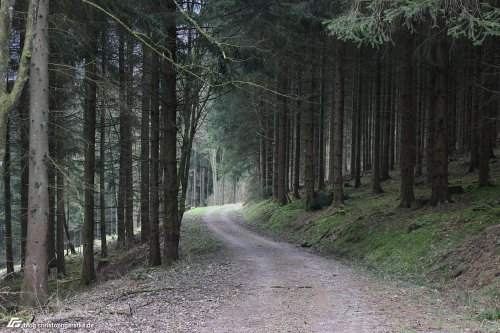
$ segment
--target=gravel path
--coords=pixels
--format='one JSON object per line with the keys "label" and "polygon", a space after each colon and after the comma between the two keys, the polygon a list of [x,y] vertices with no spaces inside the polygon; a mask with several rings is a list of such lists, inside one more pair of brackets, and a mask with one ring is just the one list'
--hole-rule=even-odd
{"label": "gravel path", "polygon": [[[223,250],[208,253],[183,260],[172,269],[139,270],[120,279],[99,284],[90,291],[61,302],[49,313],[37,316],[35,322],[56,323],[78,322],[94,324],[92,331],[101,332],[472,332],[494,332],[495,328],[486,328],[458,313],[467,313],[441,299],[439,294],[425,288],[401,287],[394,282],[375,279],[369,275],[313,253],[309,250],[274,241],[249,230],[229,217],[229,212],[241,208],[238,204],[212,208],[201,219],[207,230],[225,243]],[[89,329],[80,329],[82,333]]]}
{"label": "gravel path", "polygon": [[241,269],[241,282],[244,286],[240,297],[225,308],[220,316],[207,327],[204,331],[237,332],[401,332],[406,331],[429,332],[478,332],[483,330],[471,322],[467,322],[459,315],[450,315],[442,301],[429,290],[400,288],[392,283],[382,283],[366,276],[335,261],[321,257],[307,250],[295,247],[289,244],[276,242],[248,230],[228,217],[228,213],[240,206],[234,205],[221,208],[213,208],[204,218],[210,230],[219,238],[225,242],[233,259]]}

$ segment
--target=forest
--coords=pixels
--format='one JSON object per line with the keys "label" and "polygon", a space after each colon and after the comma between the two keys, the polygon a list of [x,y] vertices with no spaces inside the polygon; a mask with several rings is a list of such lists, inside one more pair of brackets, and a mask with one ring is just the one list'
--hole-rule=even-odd
{"label": "forest", "polygon": [[[154,289],[148,283],[120,295],[165,295],[209,283],[207,298],[236,298],[240,305],[207,326],[183,315],[172,300],[173,319],[139,327],[145,330],[212,331],[215,326],[225,331],[281,331],[286,330],[362,332],[431,330],[492,332],[499,328],[500,236],[500,166],[498,162],[500,91],[500,1],[496,0],[136,0],[0,0],[0,279],[0,325],[15,316],[28,323],[28,314],[43,313],[42,322],[57,321],[51,308],[81,294],[86,305],[103,300],[89,291],[131,275],[169,282]],[[259,304],[259,294],[242,300],[245,282],[219,297],[219,289],[196,275],[212,270],[204,266],[213,259],[222,285],[232,285],[228,278],[269,286],[272,292],[289,290],[283,305],[322,295],[314,286],[338,283],[303,278],[288,285],[269,260],[310,262],[327,276],[343,275],[341,293],[367,289],[370,299],[386,299],[360,283],[342,261],[354,261],[404,280],[420,279],[449,295],[451,290],[465,289],[474,314],[470,322],[452,320],[437,329],[429,318],[419,319],[419,329],[409,325],[411,314],[394,321],[379,318],[376,326],[355,326],[370,319],[367,314],[352,323],[341,310],[328,310],[329,298],[318,302],[322,307],[309,319],[293,324],[270,320],[262,309],[252,321],[241,314]],[[92,318],[137,316],[149,307],[132,305],[125,310],[94,314]],[[308,258],[302,248],[311,248],[322,255],[343,257],[337,267],[319,257]],[[239,276],[229,258],[253,261],[250,273]],[[271,247],[265,237],[299,245],[293,251],[280,243]],[[285,312],[269,299],[268,310],[286,318]],[[189,269],[200,267],[190,280],[176,270]],[[327,318],[345,318],[331,326],[321,326]],[[72,309],[60,323],[79,316]],[[298,277],[311,273],[296,267]],[[226,304],[214,303],[215,311]],[[265,264],[254,258],[267,258]]]}

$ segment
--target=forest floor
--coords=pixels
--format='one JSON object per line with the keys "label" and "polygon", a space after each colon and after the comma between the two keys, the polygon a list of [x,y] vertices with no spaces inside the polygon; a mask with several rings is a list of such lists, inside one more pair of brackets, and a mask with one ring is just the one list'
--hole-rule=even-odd
{"label": "forest floor", "polygon": [[[467,172],[467,160],[458,158],[450,162],[450,185],[463,189],[453,195],[453,202],[435,207],[425,205],[429,195],[424,176],[416,179],[417,203],[410,209],[398,209],[398,175],[383,183],[384,193],[374,195],[365,175],[362,188],[345,187],[346,200],[344,205],[328,204],[327,192],[318,194],[325,208],[311,213],[303,210],[303,200],[295,200],[283,207],[270,200],[246,205],[231,205],[193,209],[186,214],[182,226],[181,261],[169,267],[147,268],[147,245],[138,243],[129,251],[117,250],[111,242],[107,265],[98,272],[98,281],[89,288],[79,286],[81,254],[67,257],[67,278],[58,280],[53,274],[49,280],[50,300],[48,306],[36,309],[23,309],[17,306],[22,277],[0,281],[0,332],[6,330],[6,325],[13,316],[26,322],[56,324],[92,324],[92,331],[105,332],[129,331],[134,332],[500,332],[500,287],[500,186],[477,189],[476,174]],[[492,182],[500,185],[500,164],[492,160]],[[76,331],[87,332],[87,327]]]}
{"label": "forest floor", "polygon": [[[144,267],[145,251],[141,246],[117,258],[107,267],[109,280],[99,282],[89,289],[79,289],[66,295],[54,293],[49,307],[32,311],[17,312],[16,316],[35,323],[70,323],[93,324],[92,331],[105,332],[127,331],[132,332],[497,332],[500,328],[495,322],[475,320],[466,309],[435,290],[410,285],[394,280],[381,279],[377,276],[316,254],[312,250],[276,241],[248,229],[241,217],[241,204],[191,210],[186,217],[181,251],[183,260],[168,269]],[[76,331],[87,332],[89,328],[81,328]]]}

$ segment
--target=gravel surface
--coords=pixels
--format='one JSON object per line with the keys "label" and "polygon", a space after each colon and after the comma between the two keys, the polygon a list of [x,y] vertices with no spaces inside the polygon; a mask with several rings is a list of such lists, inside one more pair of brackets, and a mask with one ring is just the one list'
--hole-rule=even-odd
{"label": "gravel surface", "polygon": [[[496,328],[482,327],[480,323],[469,319],[463,309],[452,307],[435,292],[424,288],[402,287],[393,282],[377,279],[332,260],[321,257],[308,250],[271,240],[247,229],[229,217],[228,213],[242,207],[236,204],[213,208],[200,219],[210,233],[223,241],[226,246],[221,250],[196,256],[182,261],[171,269],[139,269],[121,279],[100,283],[91,290],[57,304],[51,312],[35,318],[35,322],[50,323],[92,323],[94,332],[489,332],[494,332]],[[90,330],[82,328],[77,331],[86,332]]]}

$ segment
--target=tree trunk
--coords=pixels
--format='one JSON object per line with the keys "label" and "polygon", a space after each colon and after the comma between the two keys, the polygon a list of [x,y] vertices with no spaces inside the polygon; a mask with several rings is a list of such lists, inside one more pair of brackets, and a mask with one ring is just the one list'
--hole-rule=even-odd
{"label": "tree trunk", "polygon": [[423,162],[423,154],[421,145],[422,135],[422,130],[421,132],[423,122],[422,118],[423,112],[423,102],[422,79],[422,67],[420,63],[415,70],[416,77],[416,81],[414,84],[414,90],[416,93],[415,109],[416,113],[416,153],[415,178],[422,176]]}
{"label": "tree trunk", "polygon": [[481,88],[478,87],[481,83],[480,77],[481,65],[481,47],[475,47],[474,52],[473,84],[472,103],[472,108],[470,126],[471,127],[470,134],[470,148],[471,154],[470,159],[469,172],[473,172],[474,170],[478,169],[479,165],[479,129],[478,131],[479,124],[480,102]]}
{"label": "tree trunk", "polygon": [[325,102],[325,46],[323,42],[321,45],[322,50],[321,52],[320,79],[319,114],[319,124],[318,128],[319,132],[318,139],[318,189],[322,192],[325,188],[325,160],[324,153],[325,149],[324,144],[324,124],[325,112],[324,112],[326,103]]}
{"label": "tree trunk", "polygon": [[436,93],[436,85],[435,70],[429,69],[427,75],[427,90],[427,96],[426,107],[428,115],[427,116],[426,129],[427,133],[426,142],[426,154],[427,178],[427,184],[432,188],[433,174],[433,166],[435,146],[434,145],[435,139],[435,135]]}
{"label": "tree trunk", "polygon": [[[177,114],[176,85],[176,73],[173,63],[165,61],[163,66],[164,84],[162,98],[162,108],[164,111],[164,148],[165,158],[164,175],[165,179],[164,190],[164,203],[165,207],[164,228],[164,263],[169,264],[179,259],[180,222],[178,216],[178,187],[176,146],[177,126],[176,122]],[[166,44],[166,54],[175,64],[177,48],[176,43],[177,37],[176,26],[172,22],[167,29]],[[176,10],[175,4],[169,2],[166,9],[170,13],[174,13]]]}
{"label": "tree trunk", "polygon": [[225,176],[222,176],[221,183],[222,190],[221,195],[221,204],[224,205],[225,203]]}
{"label": "tree trunk", "polygon": [[451,200],[448,184],[448,126],[449,84],[448,80],[449,70],[449,43],[446,36],[442,35],[437,48],[437,58],[439,66],[437,70],[436,90],[437,94],[435,121],[435,131],[433,165],[432,190],[431,198],[429,203],[434,206],[439,203],[448,202]]}
{"label": "tree trunk", "polygon": [[364,96],[363,94],[361,80],[362,82],[361,69],[361,62],[363,59],[363,55],[362,48],[359,49],[358,57],[359,61],[356,72],[357,78],[356,94],[358,102],[356,105],[356,109],[352,112],[356,112],[356,136],[355,140],[356,144],[355,151],[356,156],[355,157],[354,183],[354,188],[359,188],[361,185],[361,147],[362,135],[361,137],[362,129],[361,131],[362,123],[362,113],[363,107],[362,103]]}
{"label": "tree trunk", "polygon": [[24,88],[21,100],[22,104],[19,108],[20,126],[19,131],[21,151],[20,166],[21,170],[20,181],[20,213],[21,235],[21,267],[24,268],[26,253],[27,225],[28,227],[28,208],[29,186],[29,135],[30,131],[29,112],[30,86],[29,88],[29,81]]}
{"label": "tree trunk", "polygon": [[492,121],[496,118],[495,99],[491,92],[496,90],[495,84],[496,74],[491,74],[494,70],[492,66],[495,64],[494,42],[495,42],[490,36],[485,43],[484,49],[482,53],[483,57],[482,63],[483,67],[481,71],[483,90],[481,94],[481,104],[479,124],[479,173],[479,180],[478,187],[491,186],[489,159],[492,157],[492,131],[494,134],[493,124],[496,122]]}
{"label": "tree trunk", "polygon": [[382,97],[382,79],[381,50],[379,50],[376,55],[377,61],[376,71],[375,94],[376,102],[375,111],[374,136],[373,169],[373,184],[372,191],[375,193],[382,193],[383,191],[381,187],[380,180],[381,149],[381,127]]}
{"label": "tree trunk", "polygon": [[[197,165],[198,161],[196,149],[192,152],[194,153],[193,160],[193,207],[197,207],[198,205],[198,199],[197,201],[198,195],[198,189],[197,191],[198,183],[198,174]],[[219,202],[219,198],[217,197],[215,202]]]}
{"label": "tree trunk", "polygon": [[67,213],[66,215],[63,211],[64,219],[64,230],[68,244],[68,248],[69,247],[72,254],[76,254],[76,250],[73,243],[72,243],[70,235],[68,226],[69,222],[69,218],[70,214],[69,215],[70,206],[69,208],[70,204],[69,194],[65,193],[65,194],[62,199],[66,198],[67,202],[66,203],[67,209]]}
{"label": "tree trunk", "polygon": [[200,160],[199,167],[200,185],[199,189],[199,193],[200,207],[204,207],[205,205],[205,196],[204,198],[205,190],[205,170],[202,166]]}
{"label": "tree trunk", "polygon": [[[259,140],[260,162],[260,171],[261,189],[261,193],[262,199],[266,199],[267,195],[267,168],[266,170],[267,162],[266,164],[267,156],[267,149],[265,142],[265,138],[266,132],[265,130],[259,134]],[[215,198],[217,198],[218,192],[217,184],[216,163],[216,159],[217,158],[213,159],[212,168],[214,186],[213,190],[214,192],[214,205],[216,205]],[[216,156],[216,151],[215,154]]]}
{"label": "tree trunk", "polygon": [[272,162],[273,166],[272,171],[272,196],[274,200],[278,200],[278,171],[279,167],[278,165],[279,143],[279,113],[277,109],[274,110],[273,133],[273,147]]}
{"label": "tree trunk", "polygon": [[350,157],[349,180],[353,181],[355,177],[356,151],[356,140],[357,136],[356,132],[357,128],[357,110],[359,102],[359,92],[357,89],[357,72],[359,68],[359,59],[356,59],[354,63],[354,67],[352,71],[352,90],[351,94],[352,98],[351,124],[350,141]]}
{"label": "tree trunk", "polygon": [[84,84],[85,96],[83,133],[84,137],[84,145],[85,149],[84,154],[85,161],[84,172],[84,193],[85,197],[84,218],[83,243],[83,258],[80,283],[83,285],[88,285],[94,281],[96,277],[94,263],[94,210],[95,152],[96,111],[96,91],[97,93],[95,56],[97,49],[97,44],[94,39],[92,42],[92,55],[86,59]]}
{"label": "tree trunk", "polygon": [[233,180],[233,204],[236,204],[236,197],[237,183],[237,179],[236,176]]}
{"label": "tree trunk", "polygon": [[[55,166],[52,160],[55,151],[54,132],[52,124],[54,123],[54,111],[49,111],[49,156],[52,158],[49,160],[47,173],[49,177],[49,219],[47,227],[47,262],[49,266],[49,274],[51,268],[56,267],[57,263],[56,254],[56,245],[55,241],[56,231],[56,209],[55,203],[56,191],[55,193],[56,181]],[[51,98],[49,96],[49,110],[55,110],[55,105],[50,104],[59,97]]]}
{"label": "tree trunk", "polygon": [[143,55],[142,100],[141,132],[141,197],[140,201],[141,219],[141,240],[144,244],[148,241],[149,233],[149,167],[150,162],[149,157],[149,134],[150,100],[150,53],[147,47],[143,45]]}
{"label": "tree trunk", "polygon": [[[66,82],[60,71],[61,67],[57,66],[55,70],[49,71],[50,92],[49,93],[49,152],[51,155],[50,166],[48,171],[49,179],[49,226],[48,235],[49,233],[48,248],[49,268],[57,267],[57,276],[65,276],[64,240],[65,236],[64,231],[64,224],[61,224],[60,213],[60,206],[62,200],[63,210],[62,214],[64,218],[64,189],[60,189],[64,184],[63,172],[64,168],[64,146],[63,137],[67,134],[64,130],[64,112],[66,96],[64,86]],[[57,62],[63,66],[64,61],[61,51],[53,55],[54,60],[48,59],[54,63]]]}
{"label": "tree trunk", "polygon": [[391,95],[392,85],[392,47],[388,45],[388,48],[384,80],[385,83],[384,86],[385,91],[384,96],[384,100],[382,116],[383,116],[382,125],[383,130],[382,131],[383,135],[382,146],[382,153],[381,168],[380,173],[381,181],[387,180],[391,178],[389,172],[390,164],[391,130],[391,114],[392,109],[391,100],[394,97]]}
{"label": "tree trunk", "polygon": [[389,149],[389,170],[395,170],[396,152],[396,129],[398,129],[398,123],[397,112],[399,111],[398,102],[399,101],[398,94],[398,89],[396,88],[397,80],[396,74],[396,70],[392,69],[391,72],[391,85],[390,89],[391,93],[390,116],[390,126]]}
{"label": "tree trunk", "polygon": [[343,147],[344,110],[344,44],[339,42],[336,46],[335,59],[335,79],[334,102],[333,116],[334,120],[333,148],[334,152],[333,157],[333,198],[334,202],[342,203],[344,199],[342,185]]}
{"label": "tree trunk", "polygon": [[7,114],[5,129],[5,151],[3,164],[4,170],[4,177],[3,181],[4,185],[4,212],[5,234],[5,238],[6,254],[5,261],[7,270],[7,274],[13,273],[14,271],[13,246],[12,229],[11,184],[11,165],[10,142],[10,120]]}
{"label": "tree trunk", "polygon": [[124,33],[120,28],[119,33],[119,48],[118,52],[119,74],[119,108],[120,136],[119,177],[119,184],[117,206],[117,248],[124,248],[126,244],[125,219],[126,180],[125,167],[126,159],[125,155],[126,149],[126,118],[126,81],[125,58],[125,44]]}
{"label": "tree trunk", "polygon": [[29,163],[30,169],[28,209],[28,224],[26,262],[25,262],[22,299],[24,303],[35,305],[45,304],[48,295],[47,282],[48,277],[47,256],[47,231],[49,203],[48,196],[48,188],[47,157],[49,153],[48,141],[49,87],[49,74],[48,70],[49,56],[48,16],[49,12],[49,0],[39,0],[36,24],[36,37],[33,42],[33,49],[31,61],[30,108],[30,136]]}
{"label": "tree trunk", "polygon": [[[212,173],[213,185],[213,189],[214,205],[218,205],[218,200],[217,200],[219,193],[218,182],[217,161],[218,149],[216,148],[210,151],[210,161]],[[265,146],[263,138],[261,135],[260,140],[260,149],[262,149],[265,151],[260,150],[263,155],[261,157],[261,167],[265,168],[265,157],[266,153],[265,150]],[[263,190],[262,194],[265,198],[265,187],[264,183],[266,178],[261,179]],[[265,177],[262,174],[261,177]]]}
{"label": "tree trunk", "polygon": [[400,158],[401,181],[400,188],[400,207],[409,208],[415,200],[414,189],[415,145],[416,147],[415,128],[415,115],[413,89],[413,39],[403,36],[401,39],[401,74],[402,80],[400,88],[401,90],[401,135]]}
{"label": "tree trunk", "polygon": [[[158,191],[159,187],[159,109],[159,93],[160,79],[158,70],[155,70],[151,72],[151,145],[150,188],[150,196],[149,239],[149,264],[152,266],[156,266],[161,265],[161,258],[159,234],[159,195]],[[159,68],[160,66],[158,54],[151,54],[151,68]]]}
{"label": "tree trunk", "polygon": [[[302,127],[301,120],[302,104],[299,99],[297,103],[297,108],[295,124],[295,143],[294,170],[293,191],[293,195],[294,199],[300,199],[299,191],[300,173],[301,146],[301,129]],[[298,95],[300,96],[300,91]]]}
{"label": "tree trunk", "polygon": [[[107,237],[106,218],[106,199],[105,176],[106,152],[105,146],[106,132],[106,91],[102,89],[100,117],[100,151],[99,174],[99,188],[100,226],[101,254],[101,258],[107,258],[107,242],[106,235]],[[105,29],[102,33],[102,37],[103,49],[101,63],[101,74],[103,87],[106,83],[105,78],[107,66],[106,57],[106,41],[107,35]]]}
{"label": "tree trunk", "polygon": [[[273,175],[274,171],[273,158],[273,134],[272,117],[268,114],[266,117],[266,144],[267,156],[266,165],[267,175],[266,179],[267,183],[266,184],[270,195],[272,198],[272,190],[273,192],[272,183]],[[223,191],[222,185],[220,188],[221,195]],[[222,157],[221,160],[222,163]]]}
{"label": "tree trunk", "polygon": [[[65,149],[64,140],[65,134],[62,129],[64,124],[63,115],[63,106],[61,102],[61,96],[59,96],[56,108],[60,112],[55,117],[55,124],[54,128],[55,136],[54,140],[56,145],[54,158],[56,162],[55,174],[56,180],[56,185],[55,189],[56,193],[56,236],[57,276],[66,276],[65,257],[65,248],[64,243],[65,235],[64,231],[65,219],[65,210],[64,171],[65,167],[64,154],[64,147]],[[58,89],[62,88],[60,85]]]}
{"label": "tree trunk", "polygon": [[277,198],[280,205],[284,205],[288,204],[286,186],[286,174],[287,170],[286,165],[287,133],[287,104],[285,95],[287,90],[286,64],[281,62],[278,66],[278,90],[282,95],[277,95],[278,132],[278,169]]}
{"label": "tree trunk", "polygon": [[124,139],[125,151],[124,150],[125,161],[125,230],[128,248],[132,248],[134,244],[134,233],[133,212],[134,208],[133,195],[133,159],[132,155],[133,133],[132,129],[133,115],[133,98],[134,94],[133,87],[133,71],[134,65],[133,58],[134,40],[129,36],[127,43],[127,77],[126,81],[127,85],[126,112],[123,125],[125,135]]}
{"label": "tree trunk", "polygon": [[313,47],[309,56],[310,62],[310,67],[309,81],[310,85],[307,109],[304,114],[305,136],[305,174],[304,178],[305,182],[306,198],[306,210],[311,210],[316,208],[316,194],[314,190],[315,181],[314,152],[314,105],[315,83],[315,79],[314,75],[316,66],[314,61],[315,53],[314,47]]}

